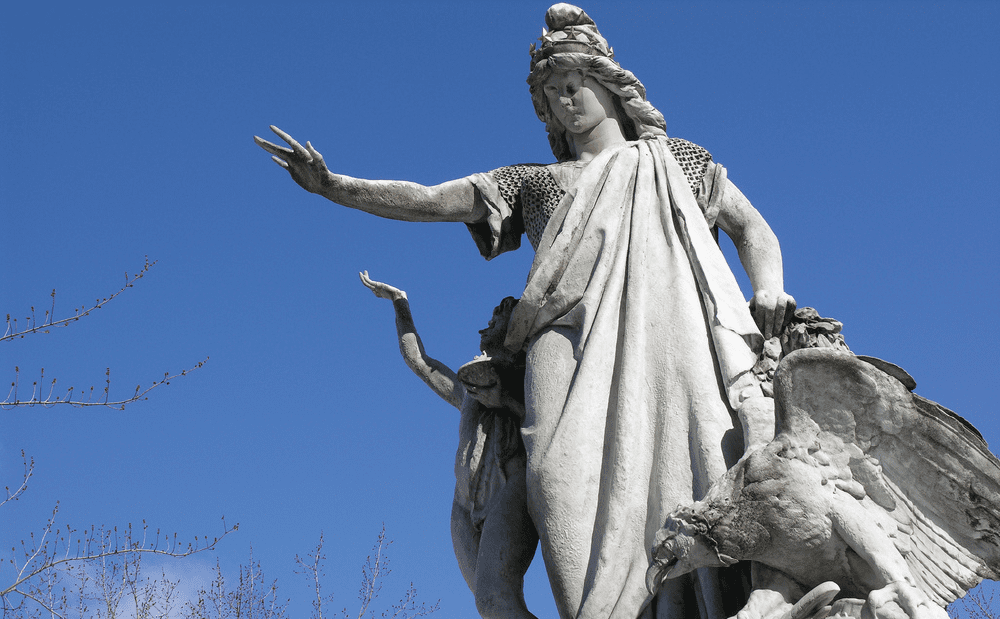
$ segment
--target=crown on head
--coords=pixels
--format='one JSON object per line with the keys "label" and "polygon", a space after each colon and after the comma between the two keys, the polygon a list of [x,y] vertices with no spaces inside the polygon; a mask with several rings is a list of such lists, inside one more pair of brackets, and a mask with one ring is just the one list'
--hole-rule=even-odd
{"label": "crown on head", "polygon": [[537,62],[557,53],[576,52],[613,58],[613,51],[599,32],[594,21],[581,8],[565,3],[559,3],[549,8],[544,18],[548,29],[543,29],[539,48],[533,42],[530,48],[532,69]]}

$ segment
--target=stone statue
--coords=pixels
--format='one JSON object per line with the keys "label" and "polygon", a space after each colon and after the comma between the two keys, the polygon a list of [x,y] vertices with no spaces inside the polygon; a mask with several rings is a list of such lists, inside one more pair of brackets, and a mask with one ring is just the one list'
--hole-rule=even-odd
{"label": "stone statue", "polygon": [[525,477],[526,458],[518,427],[523,416],[523,367],[502,348],[511,311],[518,301],[508,296],[496,309],[487,327],[481,331],[480,347],[485,356],[462,366],[457,373],[427,354],[415,327],[405,292],[383,283],[371,280],[366,271],[361,274],[362,283],[378,296],[393,301],[400,351],[407,364],[436,394],[461,411],[459,447],[456,456],[456,487],[451,520],[453,543],[462,574],[475,596],[477,608],[483,617],[493,619],[537,619],[526,608],[523,592],[523,578],[533,558],[538,541],[538,535],[527,512]]}
{"label": "stone statue", "polygon": [[[613,60],[611,49],[587,14],[577,7],[560,3],[549,9],[541,45],[532,48],[529,90],[537,114],[545,125],[556,164],[510,166],[430,187],[408,182],[355,179],[329,171],[319,151],[272,126],[287,147],[255,139],[300,186],[342,205],[396,220],[466,222],[481,254],[487,259],[519,247],[523,232],[537,252],[525,290],[511,316],[504,344],[510,354],[525,353],[523,442],[526,452],[526,506],[540,539],[544,561],[560,616],[584,619],[748,616],[768,616],[781,571],[755,572],[754,593],[747,604],[742,569],[706,567],[663,583],[655,597],[646,590],[645,575],[656,533],[676,507],[705,497],[710,485],[741,458],[744,444],[763,445],[773,437],[773,399],[766,397],[754,371],[764,340],[778,334],[796,306],[783,289],[781,254],[773,231],[703,147],[667,135],[664,117],[646,99],[643,84]],[[715,240],[719,227],[733,239],[755,292],[749,308]]]}
{"label": "stone statue", "polygon": [[856,356],[835,347],[817,347],[792,353],[780,363],[775,382],[778,434],[771,443],[750,453],[715,484],[705,498],[670,515],[653,548],[653,563],[647,574],[650,590],[656,590],[662,581],[698,568],[752,559],[779,571],[800,587],[791,601],[798,601],[793,616],[946,619],[944,607],[986,578],[1000,580],[1000,464],[975,429],[951,411],[910,392],[908,374],[885,362]]}

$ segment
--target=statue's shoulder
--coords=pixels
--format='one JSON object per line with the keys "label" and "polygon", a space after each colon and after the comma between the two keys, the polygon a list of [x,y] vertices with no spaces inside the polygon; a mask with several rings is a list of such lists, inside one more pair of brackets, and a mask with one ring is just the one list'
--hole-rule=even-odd
{"label": "statue's shoulder", "polygon": [[515,197],[523,194],[544,195],[551,193],[560,193],[562,190],[558,181],[558,169],[561,164],[526,164],[522,163],[506,166],[492,170],[488,174],[494,179],[503,195],[509,202],[513,202]]}
{"label": "statue's shoulder", "polygon": [[514,179],[520,181],[524,179],[547,174],[547,168],[551,165],[558,165],[556,164],[518,163],[497,168],[489,171],[487,174],[492,175],[496,180],[510,181]]}
{"label": "statue's shoulder", "polygon": [[703,147],[684,139],[675,137],[667,137],[666,143],[669,150],[679,164],[696,196],[703,194],[702,182],[710,166],[713,162],[712,156],[708,150]]}
{"label": "statue's shoulder", "polygon": [[677,160],[684,168],[686,163],[695,164],[705,167],[712,162],[712,156],[708,150],[701,146],[685,139],[676,137],[667,137],[666,141],[668,148]]}

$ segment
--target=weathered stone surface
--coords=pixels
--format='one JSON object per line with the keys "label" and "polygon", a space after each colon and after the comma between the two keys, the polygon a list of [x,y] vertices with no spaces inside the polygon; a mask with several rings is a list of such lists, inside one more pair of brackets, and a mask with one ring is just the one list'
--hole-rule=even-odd
{"label": "weathered stone surface", "polygon": [[806,591],[832,580],[845,596],[862,602],[841,602],[836,613],[866,613],[878,617],[945,617],[943,607],[985,578],[997,579],[1000,566],[1000,461],[989,451],[978,432],[954,413],[909,391],[899,380],[848,353],[824,347],[791,352],[780,364],[774,386],[778,434],[772,442],[748,455],[715,484],[705,499],[672,514],[658,536],[648,582],[652,587],[693,568],[741,560],[759,561],[787,575]]}

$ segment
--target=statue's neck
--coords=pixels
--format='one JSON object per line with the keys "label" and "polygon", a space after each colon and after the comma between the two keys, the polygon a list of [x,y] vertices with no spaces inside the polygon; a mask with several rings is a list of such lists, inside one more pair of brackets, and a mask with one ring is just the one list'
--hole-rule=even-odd
{"label": "statue's neck", "polygon": [[576,160],[581,161],[590,161],[605,149],[614,147],[627,143],[616,118],[608,118],[587,131],[579,133],[566,133],[570,149]]}

